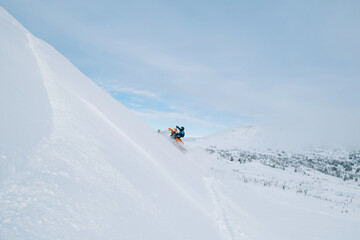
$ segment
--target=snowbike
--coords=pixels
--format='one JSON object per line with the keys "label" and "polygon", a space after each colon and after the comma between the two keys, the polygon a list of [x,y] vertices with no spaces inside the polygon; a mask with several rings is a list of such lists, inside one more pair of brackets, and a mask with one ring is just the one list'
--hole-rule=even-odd
{"label": "snowbike", "polygon": [[176,142],[181,142],[183,145],[184,143],[178,136],[177,132],[177,128],[171,129],[173,128],[168,128],[168,129],[170,132],[170,138],[171,136],[174,140],[175,139]]}
{"label": "snowbike", "polygon": [[168,129],[170,132],[170,138],[172,139],[175,146],[176,147],[182,152],[184,153],[188,151],[183,147],[184,143],[179,137],[177,130],[177,128],[171,129],[173,128],[168,128]]}
{"label": "snowbike", "polygon": [[[177,148],[182,152],[184,153],[187,152],[187,151],[184,146],[184,142],[179,138],[178,137],[178,132],[176,128],[172,129],[173,128],[168,128],[168,131],[164,130],[165,131],[159,130],[158,129],[158,133],[162,135],[167,137],[174,145]],[[170,137],[168,134],[170,130]]]}

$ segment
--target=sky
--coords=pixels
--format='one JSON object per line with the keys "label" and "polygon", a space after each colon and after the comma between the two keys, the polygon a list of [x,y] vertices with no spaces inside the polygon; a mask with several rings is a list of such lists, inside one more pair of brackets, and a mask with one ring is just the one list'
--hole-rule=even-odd
{"label": "sky", "polygon": [[100,1],[92,0],[0,0],[2,6],[36,36],[51,44],[93,81],[142,118],[155,129],[165,130],[169,127],[184,126],[188,136],[203,136],[233,127],[261,126],[269,139],[302,144],[360,145],[360,13],[360,1],[314,0],[295,1],[291,0],[256,1],[230,0],[166,1],[144,0],[125,1],[105,0]]}

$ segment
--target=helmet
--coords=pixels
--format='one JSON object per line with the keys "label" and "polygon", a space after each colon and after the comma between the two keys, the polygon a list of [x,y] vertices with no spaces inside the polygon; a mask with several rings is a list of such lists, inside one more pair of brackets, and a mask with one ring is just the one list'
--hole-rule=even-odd
{"label": "helmet", "polygon": [[184,127],[179,128],[183,131],[184,129]]}

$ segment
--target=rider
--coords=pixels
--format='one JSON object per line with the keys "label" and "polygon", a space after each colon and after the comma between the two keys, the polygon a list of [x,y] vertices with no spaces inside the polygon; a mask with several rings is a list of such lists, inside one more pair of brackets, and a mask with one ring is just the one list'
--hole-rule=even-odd
{"label": "rider", "polygon": [[177,126],[176,127],[179,131],[179,133],[176,133],[176,138],[180,138],[179,139],[185,136],[184,127],[181,127],[181,128]]}

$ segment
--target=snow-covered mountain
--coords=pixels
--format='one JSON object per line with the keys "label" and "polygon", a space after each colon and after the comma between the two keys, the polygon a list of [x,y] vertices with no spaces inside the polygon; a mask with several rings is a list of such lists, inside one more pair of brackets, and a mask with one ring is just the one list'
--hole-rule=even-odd
{"label": "snow-covered mountain", "polygon": [[[297,155],[287,152],[251,150],[258,138],[258,128],[240,128],[217,134],[211,137],[185,143],[186,153],[179,151],[167,137],[157,133],[132,113],[98,87],[52,47],[35,37],[4,10],[0,8],[0,146],[0,240],[31,239],[174,239],[188,240],[209,239],[283,240],[318,239],[335,240],[339,239],[356,240],[360,234],[360,201],[359,184],[354,178],[350,181],[319,171],[314,167],[304,164],[294,166]],[[342,163],[344,152],[333,153],[327,151],[323,154],[331,158],[334,154]],[[356,177],[355,165],[350,165],[351,169],[339,163],[337,169],[347,168]],[[358,154],[354,151],[350,162],[358,161]]]}
{"label": "snow-covered mountain", "polygon": [[85,76],[51,46],[35,37],[4,10],[0,7],[0,114],[0,239],[202,239],[220,239],[220,231],[211,215],[212,209],[203,180],[207,173],[195,164],[193,159],[185,156],[162,136],[155,132],[122,105],[114,100]]}
{"label": "snow-covered mountain", "polygon": [[259,140],[262,132],[260,127],[254,126],[249,126],[247,127],[242,127],[229,129],[221,132],[216,133],[206,137],[194,139],[190,142],[196,142],[196,145],[203,146],[203,147],[210,146],[215,146],[220,147],[224,149],[228,149],[241,147],[244,148],[248,148],[260,145]]}

